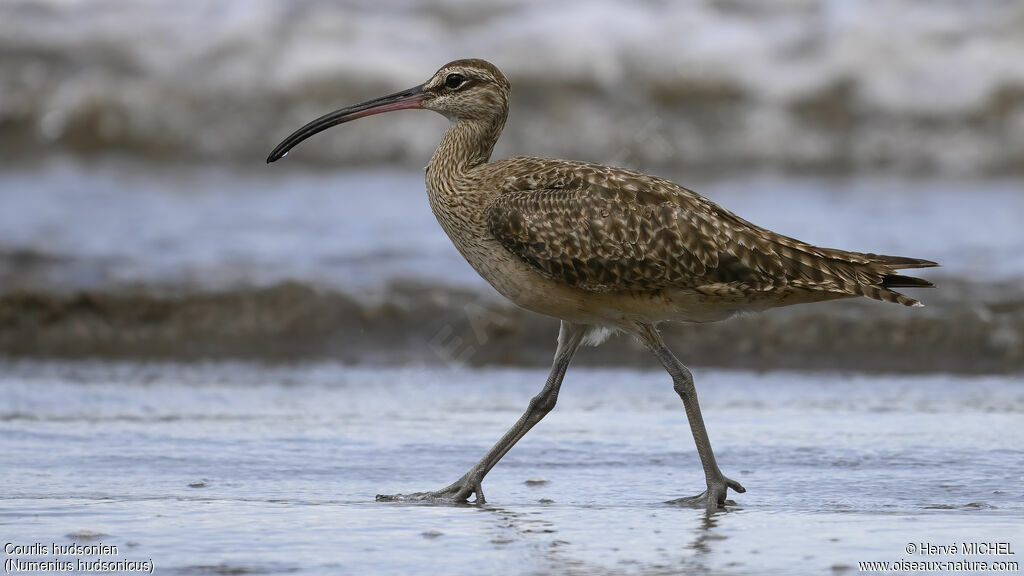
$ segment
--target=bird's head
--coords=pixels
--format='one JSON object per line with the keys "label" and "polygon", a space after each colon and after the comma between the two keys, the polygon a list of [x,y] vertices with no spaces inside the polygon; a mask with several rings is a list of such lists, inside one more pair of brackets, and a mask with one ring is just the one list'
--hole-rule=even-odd
{"label": "bird's head", "polygon": [[367,116],[401,109],[426,109],[435,111],[455,122],[464,120],[489,122],[503,119],[507,113],[510,84],[503,74],[492,63],[479,59],[464,59],[451,62],[441,67],[427,82],[409,89],[332,112],[314,120],[297,130],[281,142],[266,159],[269,164],[285,156],[295,146],[311,136],[336,125]]}

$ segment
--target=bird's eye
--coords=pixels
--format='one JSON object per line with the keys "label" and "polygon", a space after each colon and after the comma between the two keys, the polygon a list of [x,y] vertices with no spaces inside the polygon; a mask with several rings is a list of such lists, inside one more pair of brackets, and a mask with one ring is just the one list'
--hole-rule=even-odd
{"label": "bird's eye", "polygon": [[451,89],[455,89],[461,86],[465,82],[465,78],[463,75],[456,73],[452,73],[447,76],[445,82],[446,87]]}

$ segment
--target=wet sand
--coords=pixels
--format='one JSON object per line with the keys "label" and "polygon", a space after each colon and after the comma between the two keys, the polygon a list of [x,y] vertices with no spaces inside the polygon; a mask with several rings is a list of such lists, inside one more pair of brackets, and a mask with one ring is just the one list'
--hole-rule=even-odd
{"label": "wet sand", "polygon": [[[393,284],[368,301],[360,295],[291,282],[264,288],[174,295],[142,290],[127,293],[85,292],[75,294],[15,293],[0,296],[0,356],[57,358],[244,359],[274,362],[336,360],[352,364],[439,364],[547,366],[559,327],[557,320],[528,312],[492,296],[464,288],[407,282]],[[668,343],[692,365],[762,370],[789,369],[879,371],[914,373],[1020,373],[1024,368],[1024,299],[956,300],[974,287],[950,284],[919,297],[935,296],[926,309],[911,309],[862,300],[795,307],[704,325],[671,325],[664,328]],[[634,339],[620,335],[590,357],[605,366],[647,366],[650,355]]]}
{"label": "wet sand", "polygon": [[[246,363],[58,362],[17,361],[0,363],[0,435],[4,464],[0,469],[0,532],[5,542],[118,545],[120,560],[151,560],[162,574],[391,574],[789,574],[856,573],[859,561],[938,560],[984,561],[1017,560],[1024,549],[1024,427],[1024,382],[1019,377],[873,376],[698,370],[694,373],[712,440],[723,470],[747,486],[730,511],[707,519],[700,511],[661,504],[665,500],[701,490],[702,475],[682,409],[664,373],[580,366],[569,370],[558,407],[499,464],[484,482],[487,506],[446,506],[376,503],[374,494],[439,488],[465,471],[518,415],[541,384],[546,371],[530,369],[354,368],[328,362],[270,366]],[[907,543],[948,543],[1009,542],[1016,556],[907,555]]]}

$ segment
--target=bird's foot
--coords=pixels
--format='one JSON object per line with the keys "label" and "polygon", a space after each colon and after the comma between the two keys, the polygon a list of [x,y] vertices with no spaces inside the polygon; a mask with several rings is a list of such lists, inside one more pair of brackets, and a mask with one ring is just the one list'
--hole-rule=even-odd
{"label": "bird's foot", "polygon": [[698,508],[704,508],[709,513],[722,510],[728,505],[735,505],[735,501],[726,499],[728,487],[739,493],[745,493],[745,488],[737,482],[722,475],[719,479],[708,481],[708,489],[696,496],[680,498],[666,502],[668,504]]}
{"label": "bird's foot", "polygon": [[477,495],[473,503],[480,504],[486,503],[482,487],[482,479],[474,479],[467,475],[454,483],[440,490],[428,492],[420,492],[408,494],[400,494],[386,495],[378,494],[375,501],[406,502],[425,502],[455,504],[466,503],[471,495]]}

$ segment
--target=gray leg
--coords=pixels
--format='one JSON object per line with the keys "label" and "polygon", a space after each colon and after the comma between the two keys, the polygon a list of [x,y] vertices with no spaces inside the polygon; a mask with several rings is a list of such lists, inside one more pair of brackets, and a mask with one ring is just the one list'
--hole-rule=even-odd
{"label": "gray leg", "polygon": [[377,501],[416,500],[462,502],[467,501],[470,495],[476,494],[476,503],[485,502],[482,486],[482,479],[514,445],[555,406],[562,381],[569,364],[579,346],[587,327],[562,321],[559,334],[557,348],[551,372],[542,391],[531,400],[526,411],[521,417],[487,453],[484,457],[456,482],[438,491],[407,494],[377,495]]}
{"label": "gray leg", "polygon": [[653,326],[642,325],[636,334],[657,357],[672,377],[675,390],[683,402],[700,459],[706,476],[707,490],[698,496],[674,500],[669,503],[694,505],[705,507],[709,512],[724,507],[728,487],[742,494],[745,490],[739,483],[724,476],[717,465],[702,417],[691,373],[674,355],[665,345],[659,333]]}

